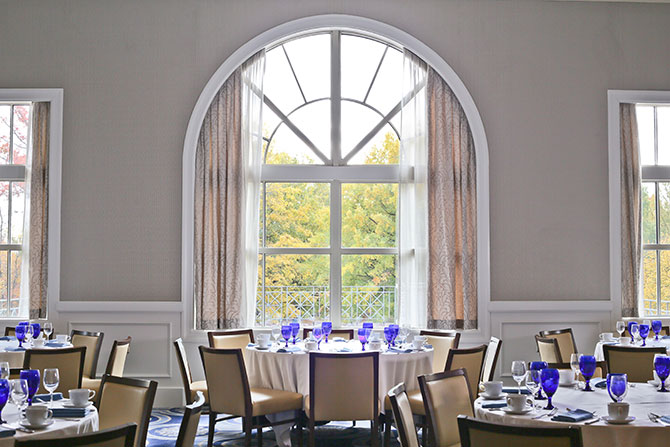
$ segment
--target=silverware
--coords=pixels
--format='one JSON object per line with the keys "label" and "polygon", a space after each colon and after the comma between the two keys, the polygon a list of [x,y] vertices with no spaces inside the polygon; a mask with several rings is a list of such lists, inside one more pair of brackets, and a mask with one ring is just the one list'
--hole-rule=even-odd
{"label": "silverware", "polygon": [[595,423],[601,420],[601,418],[600,417],[596,417],[596,418],[590,421],[585,422],[584,425],[590,425]]}
{"label": "silverware", "polygon": [[539,419],[546,416],[551,416],[555,415],[558,410],[558,408],[555,408],[550,411],[550,412],[539,415],[532,418],[533,419]]}

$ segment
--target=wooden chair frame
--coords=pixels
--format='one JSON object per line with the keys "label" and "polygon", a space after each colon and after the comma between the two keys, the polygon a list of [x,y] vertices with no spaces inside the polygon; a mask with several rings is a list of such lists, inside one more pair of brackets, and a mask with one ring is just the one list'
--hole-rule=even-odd
{"label": "wooden chair frame", "polygon": [[[243,422],[243,427],[245,435],[245,446],[250,447],[253,428],[257,430],[258,447],[262,447],[262,429],[269,426],[295,422],[299,431],[298,441],[300,447],[302,447],[302,410],[296,410],[294,418],[279,421],[269,422],[263,415],[253,416],[253,405],[251,399],[251,392],[244,360],[241,349],[220,349],[203,346],[199,346],[200,354],[204,365],[204,353],[220,355],[236,355],[241,374],[243,391],[245,396],[244,401],[245,411],[245,415],[231,415],[217,418],[218,413],[214,412],[211,406],[211,398],[210,401],[209,422],[208,435],[208,447],[212,447],[216,423],[222,421],[241,417]],[[207,371],[205,368],[205,377],[207,378]]]}
{"label": "wooden chair frame", "polygon": [[55,439],[34,439],[30,438],[26,439],[16,439],[14,443],[15,447],[62,447],[87,446],[113,440],[121,437],[125,437],[125,447],[133,447],[135,434],[137,429],[137,425],[133,423],[130,423],[104,430]]}
{"label": "wooden chair frame", "polygon": [[92,337],[97,337],[97,341],[93,358],[90,375],[90,379],[95,379],[97,371],[97,366],[101,348],[104,336],[104,332],[96,332],[76,330],[72,330],[70,336],[71,343],[75,335],[87,336]]}
{"label": "wooden chair frame", "polygon": [[[557,335],[561,335],[567,333],[569,333],[571,337],[573,349],[574,354],[579,352],[576,343],[573,332],[571,328],[563,328],[565,329],[539,331],[540,337],[545,338],[552,338],[548,336]],[[566,361],[566,359],[562,359],[562,363]]]}
{"label": "wooden chair frame", "polygon": [[643,347],[645,348],[630,346],[625,346],[603,345],[603,350],[606,366],[608,373],[610,370],[610,352],[614,351],[625,352],[637,352],[639,351],[647,353],[656,353],[664,355],[668,354],[665,347]]}
{"label": "wooden chair frame", "polygon": [[33,356],[52,356],[79,352],[80,354],[79,374],[77,388],[81,388],[85,359],[86,347],[80,346],[82,347],[76,347],[57,349],[28,349],[25,351],[24,358],[23,369],[30,369],[30,361]]}
{"label": "wooden chair frame", "polygon": [[486,356],[487,344],[483,344],[472,348],[456,349],[450,349],[445,366],[445,371],[450,371],[453,360],[455,356],[460,355],[474,354],[476,353],[483,352],[482,360],[480,366],[480,379],[481,375]]}
{"label": "wooden chair frame", "polygon": [[[379,352],[371,351],[357,353],[347,354],[346,359],[357,358],[367,358],[371,357],[373,360],[373,396],[374,402],[373,413],[375,416],[372,421],[371,430],[371,447],[378,447],[379,443],[379,413]],[[315,352],[311,352],[309,360],[309,380],[310,385],[309,398],[309,414],[307,415],[308,433],[308,447],[315,447],[315,427],[317,422],[315,419],[315,394],[316,376],[315,367],[316,359],[321,358],[336,358],[341,354]]]}
{"label": "wooden chair frame", "polygon": [[554,348],[556,359],[559,361],[556,363],[565,363],[565,360],[562,358],[558,344],[558,341],[554,338],[546,338],[539,335],[535,335],[536,348],[539,355],[539,343],[543,343],[552,344]]}
{"label": "wooden chair frame", "polygon": [[137,439],[136,446],[145,446],[149,423],[151,416],[151,412],[157,389],[157,382],[139,379],[118,377],[109,375],[103,375],[99,390],[100,396],[98,400],[98,408],[102,409],[104,405],[103,397],[103,393],[106,383],[114,383],[129,386],[146,388],[148,390],[144,405],[142,412],[145,416],[137,428],[140,433],[140,437]]}
{"label": "wooden chair frame", "polygon": [[571,447],[583,447],[581,432],[579,428],[571,426],[557,428],[551,427],[538,427],[505,425],[485,422],[466,416],[458,415],[458,426],[461,443],[461,447],[474,447],[471,442],[469,429],[472,428],[483,431],[505,434],[532,437],[556,437],[569,438]]}
{"label": "wooden chair frame", "polygon": [[[404,382],[401,382],[389,391],[388,394],[392,408],[394,420],[399,421],[398,415],[400,415],[400,409],[397,401],[398,397],[397,396],[406,392]],[[409,437],[413,435],[408,433],[407,433],[403,424],[397,423],[396,425],[401,446],[406,447],[409,445]],[[420,444],[416,430],[413,434],[416,439],[417,445]],[[386,447],[390,444],[390,439],[388,442],[385,437],[384,442]]]}
{"label": "wooden chair frame", "polygon": [[[331,337],[337,336],[339,334],[348,335],[350,340],[354,340],[354,329],[332,329],[330,336]],[[313,329],[313,327],[309,327],[311,328],[303,328],[302,337],[304,339],[308,338],[309,335]]]}
{"label": "wooden chair frame", "polygon": [[458,349],[461,337],[461,333],[456,331],[439,331],[425,330],[421,330],[419,333],[420,336],[448,337],[454,337],[453,349]]}
{"label": "wooden chair frame", "polygon": [[184,444],[185,442],[186,432],[189,420],[196,417],[199,419],[205,404],[205,398],[202,392],[198,391],[196,400],[191,404],[185,406],[184,414],[182,420],[176,442],[175,447],[192,447]]}
{"label": "wooden chair frame", "polygon": [[[120,346],[130,345],[133,337],[129,336],[125,339],[121,340],[114,340],[110,353],[106,367],[105,374],[110,376],[112,373],[113,365],[116,355],[116,349]],[[130,347],[128,351],[130,353]]]}
{"label": "wooden chair frame", "polygon": [[185,396],[185,400],[186,404],[192,404],[192,399],[191,388],[190,386],[192,382],[192,375],[186,354],[182,339],[178,337],[173,343],[176,351],[178,363],[182,379],[184,390]]}
{"label": "wooden chair frame", "polygon": [[255,343],[254,333],[252,329],[242,329],[240,330],[236,330],[214,331],[210,331],[207,333],[208,337],[209,345],[210,348],[214,348],[214,337],[219,336],[248,334],[251,343]]}

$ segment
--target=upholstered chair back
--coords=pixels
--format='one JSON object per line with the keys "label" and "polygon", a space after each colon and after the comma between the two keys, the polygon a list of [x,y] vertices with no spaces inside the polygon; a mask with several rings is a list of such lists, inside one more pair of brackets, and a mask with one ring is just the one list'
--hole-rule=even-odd
{"label": "upholstered chair back", "polygon": [[426,343],[433,346],[433,371],[435,373],[444,371],[448,355],[450,350],[458,348],[461,334],[454,331],[428,331],[424,330],[419,333],[426,337]]}
{"label": "upholstered chair back", "polygon": [[[562,363],[565,361],[563,360],[559,349],[557,340],[553,338],[544,338],[538,335],[535,335],[536,344],[541,361],[549,363]],[[570,356],[566,361],[570,362]]]}
{"label": "upholstered chair back", "polygon": [[[59,372],[59,389],[65,397],[69,397],[68,390],[73,389],[81,388],[85,354],[86,349],[83,347],[74,347],[76,348],[52,349],[32,349],[26,350],[24,360],[24,369],[36,369],[40,371],[41,378],[45,368],[58,368]],[[40,385],[37,394],[47,393],[43,386],[43,381],[40,379]]]}
{"label": "upholstered chair back", "polygon": [[629,382],[643,382],[653,379],[653,372],[654,368],[653,363],[655,354],[666,354],[665,347],[649,347],[642,349],[635,347],[626,347],[620,346],[604,345],[603,348],[608,373],[626,373],[628,377]]}
{"label": "upholstered chair back", "polygon": [[115,340],[112,346],[105,373],[111,375],[122,377],[124,372],[126,359],[129,351],[132,338],[128,337],[123,340]]}
{"label": "upholstered chair back", "polygon": [[182,420],[175,447],[193,447],[197,433],[201,413],[205,403],[205,398],[202,392],[198,391],[196,399],[192,404],[186,406]]}
{"label": "upholstered chair back", "polygon": [[389,391],[388,395],[391,403],[394,419],[396,422],[401,447],[419,447],[419,442],[417,433],[409,400],[403,382]]}
{"label": "upholstered chair back", "polygon": [[467,373],[469,389],[475,398],[478,394],[479,384],[488,345],[482,345],[477,347],[465,349],[452,349],[449,353],[446,366],[445,371],[464,369]]}
{"label": "upholstered chair back", "polygon": [[86,353],[84,367],[84,377],[94,379],[96,375],[97,364],[101,346],[105,334],[101,332],[93,332],[74,330],[71,333],[71,342],[74,347],[86,347]]}
{"label": "upholstered chair back", "polygon": [[495,371],[497,364],[498,357],[501,349],[502,344],[502,340],[495,337],[491,337],[488,345],[485,358],[484,363],[481,380],[484,381],[490,381],[494,379]]}
{"label": "upholstered chair back", "polygon": [[545,331],[541,331],[539,335],[544,338],[551,338],[556,339],[558,346],[561,358],[559,361],[566,362],[570,361],[571,354],[578,353],[573,333],[571,328],[567,328],[565,329]]}
{"label": "upholstered chair back", "polygon": [[251,398],[247,374],[241,349],[219,349],[200,346],[200,352],[204,368],[210,402],[210,407],[212,412],[241,416],[245,416],[247,407],[251,408]]}
{"label": "upholstered chair back", "polygon": [[583,447],[580,429],[576,427],[556,427],[556,428],[517,426],[490,423],[478,420],[465,416],[458,416],[458,427],[460,434],[460,447],[521,447]]}

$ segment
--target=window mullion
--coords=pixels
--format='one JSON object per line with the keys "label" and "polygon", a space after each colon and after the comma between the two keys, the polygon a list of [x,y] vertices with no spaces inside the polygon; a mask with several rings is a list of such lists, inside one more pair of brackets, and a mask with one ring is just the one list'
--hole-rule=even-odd
{"label": "window mullion", "polygon": [[341,35],[339,31],[333,31],[331,37],[331,131],[331,145],[333,165],[337,166],[342,164],[341,139],[341,64],[340,49]]}
{"label": "window mullion", "polygon": [[331,183],[330,212],[331,216],[330,235],[331,254],[330,259],[330,282],[331,286],[330,297],[330,307],[331,317],[334,327],[340,327],[342,323],[342,311],[341,307],[342,303],[341,294],[342,287],[341,280],[341,256],[342,252],[341,247],[341,224],[342,220],[341,199],[341,182],[336,180]]}
{"label": "window mullion", "polygon": [[[661,285],[660,262],[660,250],[656,250],[656,283],[657,315],[660,315],[661,311]],[[658,182],[654,182],[655,190],[655,217],[656,243],[660,245],[660,230],[659,226],[660,222],[659,213],[659,190],[660,190]]]}

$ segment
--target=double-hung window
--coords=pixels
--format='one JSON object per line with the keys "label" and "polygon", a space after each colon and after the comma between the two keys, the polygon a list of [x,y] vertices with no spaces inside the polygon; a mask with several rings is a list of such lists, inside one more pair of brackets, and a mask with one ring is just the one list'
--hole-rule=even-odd
{"label": "double-hung window", "polygon": [[266,52],[263,121],[264,143],[259,238],[259,276],[256,307],[256,324],[277,325],[284,319],[329,320],[335,325],[354,325],[364,320],[384,323],[396,321],[398,280],[398,162],[403,54],[397,46],[366,35],[334,30],[300,36],[275,45]]}

